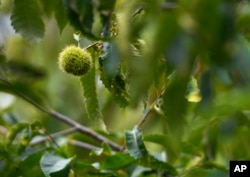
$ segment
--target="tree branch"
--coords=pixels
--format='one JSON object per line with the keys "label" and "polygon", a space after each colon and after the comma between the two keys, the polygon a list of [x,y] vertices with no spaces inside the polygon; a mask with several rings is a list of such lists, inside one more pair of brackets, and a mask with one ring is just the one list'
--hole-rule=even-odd
{"label": "tree branch", "polygon": [[2,77],[0,77],[0,80],[6,84],[10,86],[11,86],[12,90],[11,91],[21,98],[28,102],[40,110],[60,121],[61,121],[69,125],[74,128],[78,131],[89,136],[98,141],[102,143],[106,143],[109,144],[112,149],[118,151],[123,151],[124,149],[124,148],[116,143],[100,134],[85,126],[80,124],[69,117],[68,117],[57,112],[51,109],[48,109],[42,106],[36,102],[20,92],[14,88],[11,83]]}
{"label": "tree branch", "polygon": [[80,148],[89,149],[87,150],[97,151],[101,150],[101,148],[87,143],[71,139],[69,139],[68,142],[69,144],[80,147]]}
{"label": "tree branch", "polygon": [[[65,136],[73,133],[77,131],[78,130],[74,127],[72,128],[71,128],[55,133],[49,135],[50,137],[50,138],[55,139],[59,137]],[[33,138],[33,140],[31,141],[29,145],[32,146],[42,143],[48,140],[48,139],[50,139],[46,136],[39,137],[41,136]]]}

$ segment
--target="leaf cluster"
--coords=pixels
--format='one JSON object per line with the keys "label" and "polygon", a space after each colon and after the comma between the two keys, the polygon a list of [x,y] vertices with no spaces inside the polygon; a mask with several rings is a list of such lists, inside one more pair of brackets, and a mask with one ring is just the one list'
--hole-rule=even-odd
{"label": "leaf cluster", "polygon": [[[47,20],[52,18],[56,21],[60,36],[68,35],[72,37],[72,33],[81,33],[77,38],[78,45],[89,51],[93,59],[93,66],[88,73],[78,78],[81,84],[76,86],[60,84],[60,75],[65,80],[75,80],[56,71],[50,72],[50,66],[58,66],[45,57],[44,69],[37,68],[30,62],[16,62],[5,54],[4,47],[0,49],[0,90],[21,98],[48,115],[36,114],[42,123],[32,122],[25,123],[16,118],[12,107],[0,111],[0,176],[29,176],[33,174],[40,176],[137,176],[178,176],[182,177],[201,176],[228,176],[228,160],[249,160],[250,156],[249,147],[250,119],[249,109],[250,105],[249,96],[250,67],[249,28],[250,6],[248,1],[218,0],[191,1],[187,0],[170,1],[158,1],[92,0],[41,0],[37,1],[27,0],[14,0],[10,15],[11,24],[15,31],[34,44],[41,39],[48,46],[45,28],[51,26]],[[68,125],[72,128],[67,130],[64,126],[53,126],[59,122],[50,121],[50,117]],[[72,119],[49,108],[48,102],[62,113],[72,114]],[[77,98],[84,101],[85,109],[75,100],[68,97]],[[74,90],[77,86],[82,92],[82,97]],[[57,92],[60,92],[63,98],[57,102]],[[49,136],[47,129],[55,133]],[[46,55],[56,60],[55,56],[48,54]],[[47,84],[40,86],[40,81]],[[63,42],[59,40],[52,44]],[[51,82],[50,77],[55,77]]]}

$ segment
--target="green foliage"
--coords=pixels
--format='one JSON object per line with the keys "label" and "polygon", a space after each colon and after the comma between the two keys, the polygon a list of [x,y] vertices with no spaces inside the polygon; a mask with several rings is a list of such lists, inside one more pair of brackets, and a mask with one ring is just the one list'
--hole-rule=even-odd
{"label": "green foliage", "polygon": [[13,28],[14,26],[15,31],[19,33],[25,37],[27,39],[31,41],[36,41],[37,38],[42,38],[44,34],[45,27],[40,15],[40,10],[36,1],[28,0],[23,1],[21,2],[17,0],[14,1],[14,6],[11,17],[12,23]]}
{"label": "green foliage", "polygon": [[124,75],[122,72],[120,61],[120,55],[116,44],[114,43],[105,42],[103,45],[102,57],[99,57],[99,62],[100,78],[105,86],[111,93],[115,100],[121,107],[125,107],[129,105],[129,96],[127,92],[126,83],[126,79]]}
{"label": "green foliage", "polygon": [[100,129],[104,131],[106,131],[106,127],[104,122],[103,119],[102,114],[100,111],[99,105],[97,97],[96,88],[95,66],[96,65],[93,65],[93,66],[88,73],[83,76],[80,77],[81,86],[82,86],[85,104],[85,105],[89,119],[92,121],[92,124],[95,128]]}
{"label": "green foliage", "polygon": [[132,131],[127,131],[126,134],[126,144],[129,152],[139,163],[140,164],[147,167],[152,168],[152,170],[161,170],[166,172],[172,175],[177,175],[177,173],[176,169],[167,163],[159,160],[149,154],[143,142],[141,132],[136,126]]}
{"label": "green foliage", "polygon": [[[250,156],[249,146],[250,120],[249,108],[250,54],[249,31],[250,3],[246,1],[225,1],[213,0],[191,1],[187,0],[171,1],[144,1],[136,0],[132,2],[123,0],[41,0],[37,1],[25,0],[16,0],[12,1],[1,1],[0,38],[0,176],[6,177],[13,176],[87,176],[176,176],[180,177],[203,176],[211,177],[220,176],[228,176],[229,160],[249,160]],[[89,51],[91,56],[79,53],[74,58],[88,59],[87,65],[77,69],[77,73],[73,73],[75,66],[66,71],[81,77],[71,77],[58,70],[58,55],[60,59],[59,66],[63,68],[61,51],[66,46],[74,46],[72,33],[78,44],[77,51]],[[23,41],[20,45],[10,42],[17,37],[11,33],[5,22],[5,17],[10,16],[10,23],[16,32],[26,39],[25,43],[33,43],[24,48]],[[63,123],[71,127],[67,130]],[[82,101],[86,105],[84,110]]]}
{"label": "green foliage", "polygon": [[69,170],[70,170],[69,166],[72,161],[72,158],[68,158],[66,159],[56,155],[52,153],[46,153],[41,157],[40,164],[41,168],[43,172],[46,177],[54,177],[58,176],[63,177],[67,177],[69,174]]}

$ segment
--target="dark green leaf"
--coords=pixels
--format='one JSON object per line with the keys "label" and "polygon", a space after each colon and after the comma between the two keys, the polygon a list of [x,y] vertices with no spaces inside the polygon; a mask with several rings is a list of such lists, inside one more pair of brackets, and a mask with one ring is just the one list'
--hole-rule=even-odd
{"label": "dark green leaf", "polygon": [[37,1],[29,0],[25,0],[21,1],[19,0],[15,0],[14,3],[14,7],[11,16],[11,23],[15,30],[15,31],[19,33],[27,39],[31,41],[35,41],[38,39],[43,37],[44,33],[44,24],[41,18],[40,14],[40,10],[37,4]]}
{"label": "dark green leaf", "polygon": [[105,86],[111,93],[115,100],[121,107],[125,107],[128,106],[129,102],[129,96],[127,92],[126,85],[126,79],[122,73],[121,72],[120,60],[120,55],[116,44],[114,43],[105,42],[104,44],[103,51],[103,55],[99,58],[100,72],[100,78]]}
{"label": "dark green leaf", "polygon": [[139,127],[135,127],[132,131],[126,131],[125,137],[126,135],[126,145],[130,154],[136,159],[141,159],[149,154],[143,142],[142,137],[141,131],[137,128]]}
{"label": "dark green leaf", "polygon": [[173,166],[168,163],[161,161],[157,159],[151,155],[150,154],[147,158],[143,159],[142,159],[139,161],[141,165],[157,170],[165,171],[166,172],[172,175],[177,175],[177,171]]}
{"label": "dark green leaf", "polygon": [[176,169],[174,167],[167,163],[159,160],[157,159],[153,156],[149,154],[143,142],[142,138],[142,134],[140,130],[136,127],[131,131],[126,131],[126,144],[129,152],[131,156],[138,160],[139,164],[144,166],[147,167],[151,168],[155,170],[162,170],[173,175],[176,175],[177,173]]}
{"label": "dark green leaf", "polygon": [[86,37],[94,40],[98,38],[92,33],[92,26],[94,21],[93,6],[90,0],[75,0],[77,1],[64,0],[64,4],[65,4],[69,20],[73,27],[77,30],[81,31],[82,35],[83,35]]}
{"label": "dark green leaf", "polygon": [[34,90],[31,86],[26,83],[18,83],[20,82],[11,83],[7,81],[3,80],[2,81],[0,77],[0,90],[12,94],[16,95],[20,97],[21,95],[21,97],[25,95],[25,97],[29,98],[38,103],[41,104],[43,103],[42,95],[40,93],[40,95],[34,92]]}
{"label": "dark green leaf", "polygon": [[211,169],[199,168],[200,167],[193,169],[183,176],[184,177],[192,177],[197,176],[212,177],[228,177],[228,173],[230,172],[220,170],[218,169]]}
{"label": "dark green leaf", "polygon": [[103,56],[102,54],[103,62],[103,66],[106,73],[109,78],[110,79],[114,78],[114,77],[118,72],[119,66],[120,68],[121,57],[118,49],[116,44],[113,42],[104,42],[103,45]]}
{"label": "dark green leaf", "polygon": [[55,8],[56,9],[57,7],[57,3],[62,0],[52,0],[54,1],[46,0],[40,0],[40,5],[41,3],[42,8],[46,15],[51,16]]}
{"label": "dark green leaf", "polygon": [[133,163],[134,161],[135,163],[135,159],[130,156],[129,154],[121,153],[116,153],[116,154],[107,158],[102,165],[101,169],[113,169],[113,170],[122,168],[127,166]]}
{"label": "dark green leaf", "polygon": [[21,80],[22,82],[29,81],[33,81],[44,78],[46,74],[45,74],[44,70],[41,69],[31,65],[28,63],[13,61],[7,61],[9,62],[0,63],[0,68],[2,75],[7,75],[6,77],[10,78],[12,81],[15,80]]}
{"label": "dark green leaf", "polygon": [[57,21],[58,26],[61,32],[62,32],[62,31],[66,25],[68,21],[65,7],[62,0],[59,0],[55,9],[55,17]]}

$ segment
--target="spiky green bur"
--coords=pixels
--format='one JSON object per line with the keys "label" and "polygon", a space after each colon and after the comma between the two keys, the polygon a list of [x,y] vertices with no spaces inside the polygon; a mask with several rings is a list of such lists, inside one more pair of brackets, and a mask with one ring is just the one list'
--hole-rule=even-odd
{"label": "spiky green bur", "polygon": [[67,46],[59,55],[59,68],[63,71],[70,74],[77,76],[80,76],[85,74],[89,71],[92,66],[92,58],[90,54],[86,51],[76,46]]}

